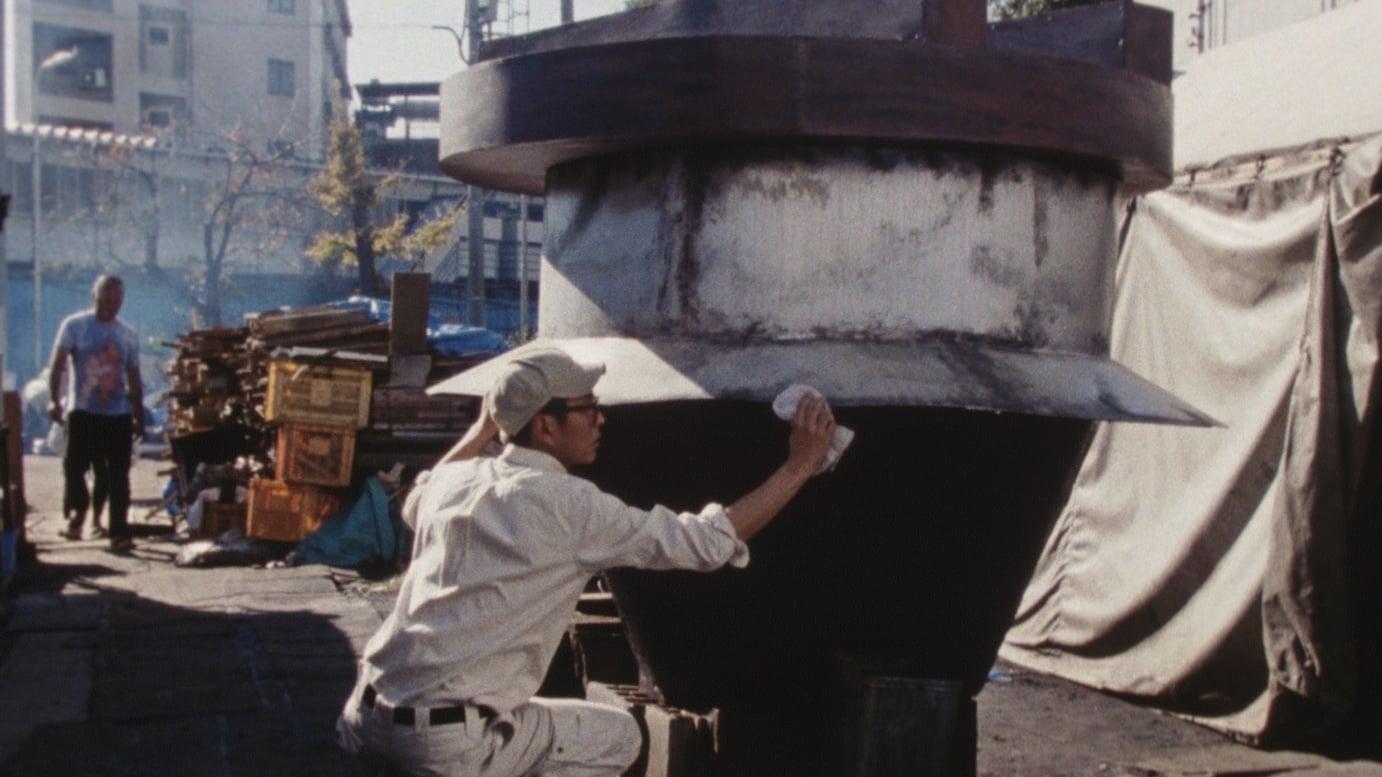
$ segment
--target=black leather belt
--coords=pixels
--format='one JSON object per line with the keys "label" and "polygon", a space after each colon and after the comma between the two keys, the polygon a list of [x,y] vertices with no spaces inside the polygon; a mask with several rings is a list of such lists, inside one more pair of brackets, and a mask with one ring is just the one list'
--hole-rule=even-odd
{"label": "black leather belt", "polygon": [[[430,726],[434,726],[461,723],[467,720],[467,706],[458,706],[430,708],[394,707],[391,711],[392,723],[396,725],[414,726],[420,713],[426,714]],[[375,707],[378,696],[373,686],[366,686],[362,698],[363,706],[370,709]],[[474,707],[482,720],[489,720],[496,716],[495,711],[487,707]]]}

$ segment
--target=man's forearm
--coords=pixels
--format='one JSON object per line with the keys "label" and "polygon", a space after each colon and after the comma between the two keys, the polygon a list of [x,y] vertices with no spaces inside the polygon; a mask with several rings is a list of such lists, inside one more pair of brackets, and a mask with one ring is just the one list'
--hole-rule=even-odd
{"label": "man's forearm", "polygon": [[747,541],[764,528],[800,490],[813,474],[810,469],[797,463],[790,461],[776,470],[763,484],[732,504],[727,511],[730,520],[740,540]]}
{"label": "man's forearm", "polygon": [[827,452],[834,428],[833,417],[825,400],[817,395],[804,397],[799,403],[794,416],[792,433],[789,442],[789,454],[785,463],[760,486],[731,505],[727,512],[740,540],[747,541],[764,528],[786,505],[815,473]]}
{"label": "man's forearm", "polygon": [[50,394],[50,402],[57,404],[62,402],[62,393],[63,379],[65,376],[66,359],[61,357],[55,357],[50,366],[49,388]]}
{"label": "man's forearm", "polygon": [[448,463],[473,458],[480,455],[488,444],[494,437],[496,429],[482,418],[470,427],[460,441],[447,452],[438,462],[438,466]]}

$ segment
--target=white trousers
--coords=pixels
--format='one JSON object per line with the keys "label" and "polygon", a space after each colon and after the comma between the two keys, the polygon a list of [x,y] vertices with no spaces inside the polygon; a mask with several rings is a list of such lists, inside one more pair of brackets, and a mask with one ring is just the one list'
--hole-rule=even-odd
{"label": "white trousers", "polygon": [[485,720],[473,709],[468,709],[466,722],[432,726],[421,713],[413,726],[394,724],[391,709],[379,702],[369,709],[361,706],[363,686],[357,686],[337,722],[337,739],[341,747],[368,762],[406,774],[433,777],[618,777],[639,757],[643,738],[635,719],[624,710],[581,700],[535,698],[505,715]]}

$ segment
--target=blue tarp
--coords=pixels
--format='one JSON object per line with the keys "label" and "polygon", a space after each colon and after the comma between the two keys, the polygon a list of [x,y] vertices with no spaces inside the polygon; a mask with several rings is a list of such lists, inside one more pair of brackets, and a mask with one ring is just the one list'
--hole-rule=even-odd
{"label": "blue tarp", "polygon": [[365,480],[361,495],[349,512],[327,521],[295,549],[304,562],[340,567],[357,567],[391,562],[404,557],[409,552],[407,536],[401,521],[391,514],[389,498],[377,478],[370,477]]}
{"label": "blue tarp", "polygon": [[[462,355],[480,353],[501,353],[509,348],[503,336],[493,330],[446,322],[434,313],[429,314],[427,336],[429,345],[440,353],[448,355]],[[391,305],[389,301],[357,295],[346,299],[330,303],[332,307],[363,310],[375,321],[389,321],[391,314]]]}
{"label": "blue tarp", "polygon": [[479,353],[500,353],[508,350],[508,344],[502,336],[490,330],[456,324],[444,324],[428,330],[428,342],[431,347],[442,354],[458,356]]}

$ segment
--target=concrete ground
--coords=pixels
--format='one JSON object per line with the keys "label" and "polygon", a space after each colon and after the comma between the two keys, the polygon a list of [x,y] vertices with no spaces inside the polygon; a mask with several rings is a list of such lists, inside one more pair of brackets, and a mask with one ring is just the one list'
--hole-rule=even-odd
{"label": "concrete ground", "polygon": [[[30,538],[38,544],[39,564],[17,581],[0,636],[0,775],[354,775],[365,771],[334,749],[331,724],[352,683],[356,658],[387,608],[388,584],[371,585],[352,573],[320,567],[265,569],[181,569],[171,564],[179,546],[168,533],[167,519],[139,520],[159,494],[155,462],[139,462],[134,477],[137,550],[126,556],[109,553],[103,540],[68,541],[60,538],[61,471],[55,458],[33,457],[26,459]],[[1338,764],[1308,754],[1259,752],[1191,724],[1054,679],[1004,667],[979,699],[979,772],[989,776],[1032,775],[1382,775],[1382,764]]]}

